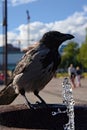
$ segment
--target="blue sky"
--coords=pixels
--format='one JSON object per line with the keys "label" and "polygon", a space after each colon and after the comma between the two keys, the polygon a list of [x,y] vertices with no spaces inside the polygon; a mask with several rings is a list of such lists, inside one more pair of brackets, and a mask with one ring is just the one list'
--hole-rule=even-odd
{"label": "blue sky", "polygon": [[[11,41],[7,40],[12,43],[12,41],[15,46],[17,42],[13,42],[13,39],[18,40],[22,41],[21,42],[22,47],[26,47],[27,43],[23,42],[21,39],[27,40],[27,26],[28,28],[27,21],[27,17],[26,10],[29,10],[30,18],[30,22],[29,26],[30,30],[30,38],[35,40],[36,41],[47,31],[51,30],[55,30],[60,31],[66,33],[71,33],[76,36],[75,40],[79,42],[81,42],[84,40],[85,34],[85,29],[87,26],[87,0],[8,0],[8,38]],[[0,39],[2,39],[2,0],[0,0]],[[0,44],[1,45],[2,45],[2,41]]]}

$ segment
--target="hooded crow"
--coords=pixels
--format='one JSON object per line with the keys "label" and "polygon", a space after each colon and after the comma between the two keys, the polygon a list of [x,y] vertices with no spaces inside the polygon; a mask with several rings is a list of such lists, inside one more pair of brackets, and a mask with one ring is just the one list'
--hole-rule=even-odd
{"label": "hooded crow", "polygon": [[57,31],[50,31],[46,33],[42,36],[42,37],[38,44],[30,50],[28,50],[19,62],[16,67],[13,73],[13,75],[12,79],[8,85],[8,86],[3,89],[0,93],[0,105],[5,105],[9,104],[20,94],[24,97],[27,103],[28,107],[33,108],[32,104],[29,102],[25,94],[25,92],[32,92],[39,98],[42,103],[46,103],[45,102],[39,95],[39,93],[52,78],[54,75],[61,61],[61,59],[60,55],[58,51],[59,46],[65,41],[74,38],[74,36],[69,34],[64,34]]}

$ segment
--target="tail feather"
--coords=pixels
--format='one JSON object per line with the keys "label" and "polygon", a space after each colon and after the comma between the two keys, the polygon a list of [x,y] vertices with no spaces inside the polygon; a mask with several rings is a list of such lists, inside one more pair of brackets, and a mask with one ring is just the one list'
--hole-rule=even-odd
{"label": "tail feather", "polygon": [[0,91],[0,105],[7,105],[13,102],[14,100],[18,95],[17,93],[16,95],[14,88],[13,89],[12,85],[10,85],[4,88],[4,89]]}

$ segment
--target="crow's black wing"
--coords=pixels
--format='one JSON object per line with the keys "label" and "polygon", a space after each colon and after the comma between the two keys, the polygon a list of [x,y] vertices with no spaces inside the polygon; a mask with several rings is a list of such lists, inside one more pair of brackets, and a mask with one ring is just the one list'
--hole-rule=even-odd
{"label": "crow's black wing", "polygon": [[32,71],[30,69],[36,70],[34,69],[37,68],[37,69],[41,66],[39,65],[43,66],[41,65],[41,61],[43,58],[44,60],[47,54],[48,54],[50,50],[47,48],[43,46],[42,46],[37,48],[30,50],[32,51],[28,51],[23,57],[16,67],[14,71],[13,76],[14,77],[19,74],[27,71]]}
{"label": "crow's black wing", "polygon": [[29,51],[26,53],[25,54],[22,58],[18,63],[13,73],[13,77],[14,77],[19,74],[23,72],[27,66],[28,65],[30,64],[32,60],[32,56],[38,51],[34,49],[30,50],[32,51]]}

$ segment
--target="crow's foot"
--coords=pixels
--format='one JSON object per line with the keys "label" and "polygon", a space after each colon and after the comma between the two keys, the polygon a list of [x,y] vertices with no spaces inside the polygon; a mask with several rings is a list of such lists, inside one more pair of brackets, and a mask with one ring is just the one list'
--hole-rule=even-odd
{"label": "crow's foot", "polygon": [[25,104],[27,107],[28,108],[34,110],[37,108],[32,104],[29,102],[25,102]]}
{"label": "crow's foot", "polygon": [[43,107],[48,108],[48,104],[45,104],[47,103],[37,101],[36,104],[39,106],[36,106],[42,108]]}

